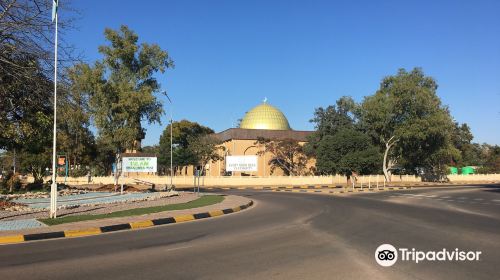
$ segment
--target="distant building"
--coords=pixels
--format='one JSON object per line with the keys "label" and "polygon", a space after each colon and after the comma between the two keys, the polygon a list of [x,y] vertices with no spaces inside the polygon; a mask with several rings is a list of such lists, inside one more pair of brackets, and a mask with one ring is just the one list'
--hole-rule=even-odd
{"label": "distant building", "polygon": [[[268,162],[271,158],[271,154],[260,154],[264,149],[262,144],[256,143],[259,138],[274,140],[292,139],[296,140],[302,145],[307,142],[307,138],[313,131],[298,131],[292,130],[286,117],[279,109],[265,102],[249,110],[241,121],[239,128],[231,128],[215,134],[223,143],[225,150],[223,155],[224,159],[216,162],[210,163],[206,168],[206,175],[211,176],[216,176],[229,175],[225,168],[226,163],[225,158],[228,156],[245,156],[252,155],[257,156],[257,171],[251,172],[234,172],[230,175],[236,175],[267,176],[271,175],[271,169]],[[272,175],[283,175],[282,169],[277,168]],[[313,166],[315,162],[311,161],[308,165]]]}

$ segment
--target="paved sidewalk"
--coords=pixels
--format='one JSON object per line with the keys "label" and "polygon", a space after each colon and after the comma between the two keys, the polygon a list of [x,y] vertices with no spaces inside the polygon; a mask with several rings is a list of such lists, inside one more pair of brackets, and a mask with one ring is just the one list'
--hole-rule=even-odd
{"label": "paved sidewalk", "polygon": [[48,226],[40,222],[35,219],[19,219],[21,220],[4,221],[0,221],[0,231],[19,230],[33,228],[45,227]]}
{"label": "paved sidewalk", "polygon": [[118,224],[137,222],[148,220],[172,217],[176,216],[194,214],[196,213],[207,212],[237,207],[241,205],[249,203],[251,200],[242,196],[226,195],[224,200],[220,203],[212,205],[197,208],[181,210],[169,211],[145,215],[95,220],[57,225],[19,230],[4,230],[0,231],[0,237],[5,236],[52,232],[58,231],[75,230],[89,228],[93,228]]}

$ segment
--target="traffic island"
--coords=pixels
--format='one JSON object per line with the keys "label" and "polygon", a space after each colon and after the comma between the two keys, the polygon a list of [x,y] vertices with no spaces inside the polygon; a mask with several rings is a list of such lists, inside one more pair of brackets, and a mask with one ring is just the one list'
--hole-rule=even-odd
{"label": "traffic island", "polygon": [[132,230],[197,220],[221,216],[241,211],[253,205],[253,201],[247,198],[239,196],[227,195],[221,202],[209,205],[188,209],[184,209],[156,212],[139,216],[134,216],[107,218],[59,224],[47,227],[23,230],[19,231],[0,231],[0,244],[20,243],[29,241],[62,238],[88,236],[117,231]]}

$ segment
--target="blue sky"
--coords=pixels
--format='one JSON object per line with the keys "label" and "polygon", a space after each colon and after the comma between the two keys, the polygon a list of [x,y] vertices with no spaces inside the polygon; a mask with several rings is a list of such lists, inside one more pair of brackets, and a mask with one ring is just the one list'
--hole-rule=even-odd
{"label": "blue sky", "polygon": [[[342,95],[350,95],[357,101],[375,92],[384,76],[395,74],[398,68],[422,67],[426,74],[434,77],[439,84],[438,93],[444,104],[448,105],[455,119],[469,124],[475,136],[474,142],[500,143],[500,1],[427,1],[171,1],[79,0],[71,4],[81,11],[81,18],[77,22],[78,29],[62,35],[79,49],[90,63],[100,58],[97,47],[104,43],[103,29],[108,27],[117,29],[123,23],[137,32],[141,41],[158,44],[170,54],[176,64],[175,68],[158,77],[164,89],[168,91],[174,102],[174,119],[189,119],[220,131],[234,126],[244,113],[267,97],[270,103],[280,108],[288,118],[293,130],[313,130],[313,125],[309,123],[315,108],[332,104]],[[146,145],[156,144],[167,122],[168,110],[163,125],[147,125]]]}

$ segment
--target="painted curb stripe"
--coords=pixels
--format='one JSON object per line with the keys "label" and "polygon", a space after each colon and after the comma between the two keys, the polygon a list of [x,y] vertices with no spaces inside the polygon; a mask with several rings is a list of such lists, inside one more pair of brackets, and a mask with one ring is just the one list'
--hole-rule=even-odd
{"label": "painted curb stripe", "polygon": [[175,216],[174,218],[177,224],[178,223],[183,222],[190,221],[195,219],[193,215],[190,214],[188,215]]}
{"label": "painted curb stripe", "polygon": [[154,226],[153,222],[150,220],[147,220],[143,221],[133,222],[129,223],[131,228],[133,229],[137,229],[150,227]]}
{"label": "painted curb stripe", "polygon": [[209,218],[210,216],[211,215],[207,212],[203,212],[205,213],[201,213],[193,214],[193,215],[195,219],[200,219]]}
{"label": "painted curb stripe", "polygon": [[225,214],[220,210],[215,210],[217,211],[213,211],[209,212],[209,214],[211,217],[215,217],[220,216]]}
{"label": "painted curb stripe", "polygon": [[233,209],[225,209],[221,211],[225,214],[229,214],[234,212]]}
{"label": "painted curb stripe", "polygon": [[36,234],[32,234],[24,235],[25,242],[26,241],[31,241],[38,240],[49,239],[65,237],[65,235],[63,231],[59,231],[57,232],[42,233]]}
{"label": "painted curb stripe", "polygon": [[162,225],[174,223],[176,222],[174,218],[173,217],[169,217],[167,218],[163,218],[152,220],[152,221],[155,226],[158,225]]}
{"label": "painted curb stripe", "polygon": [[102,233],[100,228],[87,228],[89,229],[77,230],[68,230],[64,231],[65,238],[66,237],[78,237],[83,236],[94,235]]}
{"label": "painted curb stripe", "polygon": [[0,237],[0,244],[17,243],[24,242],[24,236],[22,235],[16,235],[12,236],[6,236]]}
{"label": "painted curb stripe", "polygon": [[130,224],[126,223],[128,224],[121,224],[106,226],[100,227],[100,228],[103,233],[108,232],[112,232],[116,231],[127,230],[131,229],[131,228]]}

